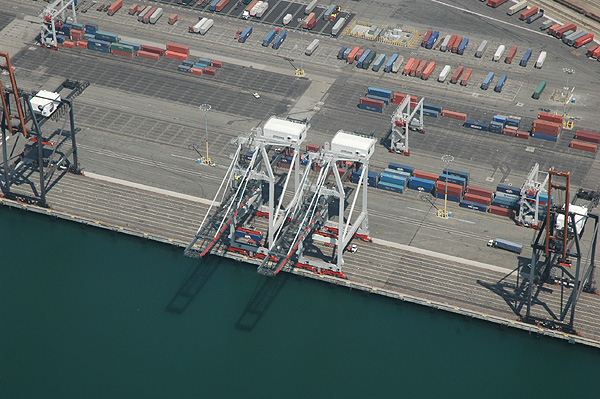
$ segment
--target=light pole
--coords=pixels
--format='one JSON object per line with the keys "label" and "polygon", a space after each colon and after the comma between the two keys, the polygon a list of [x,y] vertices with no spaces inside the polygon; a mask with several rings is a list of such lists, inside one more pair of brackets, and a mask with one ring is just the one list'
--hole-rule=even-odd
{"label": "light pole", "polygon": [[563,72],[567,74],[566,87],[565,92],[565,96],[563,104],[563,116],[567,115],[566,114],[566,106],[569,100],[569,78],[570,76],[575,74],[575,69],[569,68],[562,68]]}
{"label": "light pole", "polygon": [[[445,185],[444,210],[438,210],[438,217],[444,218],[448,218],[450,216],[448,212],[447,211],[447,186],[448,182],[446,178]],[[450,163],[455,159],[452,155],[444,155],[441,157],[442,161],[446,164],[446,167],[444,171],[447,172],[448,167]]]}
{"label": "light pole", "polygon": [[210,104],[205,103],[200,105],[199,108],[203,113],[204,111],[205,123],[206,147],[206,152],[205,156],[201,159],[202,163],[207,165],[214,166],[215,166],[214,162],[212,162],[209,156],[208,130],[207,127],[207,114],[211,109],[212,108]]}

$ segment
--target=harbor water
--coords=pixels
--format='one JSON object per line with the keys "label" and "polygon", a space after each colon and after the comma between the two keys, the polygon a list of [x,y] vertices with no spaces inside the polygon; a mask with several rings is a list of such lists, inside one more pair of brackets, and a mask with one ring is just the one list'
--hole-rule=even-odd
{"label": "harbor water", "polygon": [[214,257],[200,261],[186,258],[178,248],[1,206],[0,225],[3,236],[0,242],[0,398],[334,398],[397,397],[416,398],[597,397],[596,379],[600,355],[598,350],[571,344],[449,314],[282,273],[271,279],[257,274],[254,266]]}

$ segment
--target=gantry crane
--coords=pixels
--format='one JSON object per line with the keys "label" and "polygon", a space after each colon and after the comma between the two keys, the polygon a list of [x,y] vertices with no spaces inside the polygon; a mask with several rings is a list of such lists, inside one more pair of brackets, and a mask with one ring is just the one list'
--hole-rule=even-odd
{"label": "gantry crane", "polygon": [[[75,0],[56,0],[44,7],[39,15],[40,21],[40,45],[53,49],[58,49],[58,43],[56,30],[57,26],[65,22],[73,23],[77,23],[76,14]],[[71,15],[67,16],[70,10]]]}
{"label": "gantry crane", "polygon": [[409,130],[416,131],[423,134],[424,123],[423,122],[423,106],[424,98],[421,98],[415,105],[411,100],[411,96],[407,95],[400,104],[392,116],[391,121],[390,144],[390,151],[398,153],[403,155],[410,156],[409,137]]}

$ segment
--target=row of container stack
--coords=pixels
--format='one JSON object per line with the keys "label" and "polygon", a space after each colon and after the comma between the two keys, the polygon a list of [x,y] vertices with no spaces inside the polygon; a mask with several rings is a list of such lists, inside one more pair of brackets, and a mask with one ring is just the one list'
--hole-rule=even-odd
{"label": "row of container stack", "polygon": [[578,129],[574,137],[569,146],[576,149],[592,152],[596,153],[597,149],[597,144],[600,143],[600,133],[582,130]]}
{"label": "row of container stack", "polygon": [[540,112],[537,119],[533,121],[533,126],[531,135],[532,137],[556,142],[563,128],[563,116]]}
{"label": "row of container stack", "polygon": [[386,89],[382,89],[374,87],[368,87],[367,92],[364,96],[360,97],[359,101],[358,108],[374,112],[382,113],[385,107],[392,101],[393,95],[392,91]]}
{"label": "row of container stack", "polygon": [[455,34],[448,34],[442,40],[438,30],[428,30],[421,41],[421,46],[430,49],[438,49],[443,52],[450,51],[459,55],[463,55],[466,48],[469,42],[469,39]]}
{"label": "row of container stack", "polygon": [[205,75],[216,76],[216,68],[222,68],[223,64],[222,61],[212,60],[208,58],[200,58],[196,61],[185,59],[182,63],[178,68],[179,72],[191,73],[191,74],[200,76]]}
{"label": "row of container stack", "polygon": [[197,33],[203,35],[207,33],[210,28],[214,25],[214,20],[209,18],[203,17],[199,17],[197,23],[192,26],[188,26],[188,31],[191,33]]}
{"label": "row of container stack", "polygon": [[137,15],[137,19],[141,22],[147,24],[147,23],[154,24],[160,19],[163,14],[163,10],[164,9],[150,6],[139,6],[133,15]]}
{"label": "row of container stack", "polygon": [[[138,15],[142,12],[146,10],[147,6],[139,5],[138,4],[134,4],[129,7],[128,12],[129,15]],[[168,16],[168,23],[171,25],[175,24],[175,23],[178,19],[178,14],[175,13]],[[156,22],[160,16],[156,19],[153,23],[157,23]],[[150,18],[149,16],[148,21],[150,24]],[[162,12],[160,14],[162,17]]]}
{"label": "row of container stack", "polygon": [[465,120],[462,126],[476,130],[487,131],[493,133],[525,139],[529,139],[529,132],[519,130],[521,123],[521,117],[510,116],[508,117],[500,115],[495,115],[490,123],[479,122],[471,120]]}

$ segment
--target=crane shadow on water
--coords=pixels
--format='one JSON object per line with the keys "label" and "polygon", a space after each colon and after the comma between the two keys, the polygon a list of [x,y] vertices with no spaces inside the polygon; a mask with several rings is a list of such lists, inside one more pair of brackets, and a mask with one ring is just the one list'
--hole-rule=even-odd
{"label": "crane shadow on water", "polygon": [[194,266],[186,276],[183,281],[178,290],[167,306],[165,311],[176,314],[182,314],[192,302],[206,282],[207,282],[218,266],[218,262],[216,257],[208,257],[203,259]]}
{"label": "crane shadow on water", "polygon": [[243,312],[235,324],[236,329],[246,331],[252,331],[256,326],[289,278],[289,273],[282,273],[273,277],[269,277],[263,276],[258,282],[254,292]]}

